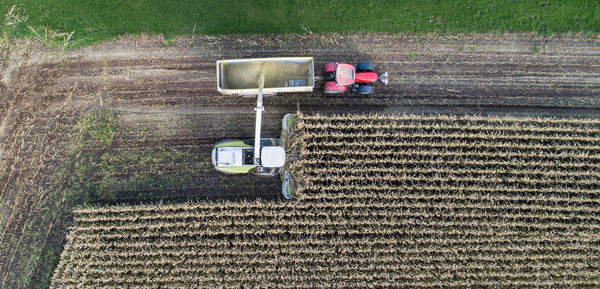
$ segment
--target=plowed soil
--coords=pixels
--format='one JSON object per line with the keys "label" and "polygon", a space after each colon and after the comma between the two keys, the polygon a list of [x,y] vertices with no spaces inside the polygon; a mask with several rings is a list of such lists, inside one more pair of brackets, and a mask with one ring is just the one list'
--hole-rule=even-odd
{"label": "plowed soil", "polygon": [[[320,81],[312,93],[282,94],[265,100],[263,136],[279,136],[281,116],[295,111],[327,113],[368,112],[436,114],[484,114],[546,116],[599,117],[600,113],[600,39],[568,35],[541,37],[533,35],[493,34],[455,36],[372,34],[339,35],[306,34],[301,35],[269,36],[262,35],[182,38],[171,44],[159,36],[126,37],[107,44],[69,51],[56,51],[29,44],[11,52],[10,59],[2,64],[2,80],[0,88],[0,229],[0,287],[34,287],[47,279],[58,257],[69,218],[64,192],[75,185],[70,168],[80,167],[90,155],[105,160],[103,169],[93,170],[77,181],[103,186],[114,195],[100,202],[131,203],[196,199],[279,199],[280,184],[278,178],[262,178],[254,176],[224,176],[211,169],[209,152],[213,143],[226,138],[253,138],[255,99],[220,95],[216,89],[215,63],[217,59],[294,56],[311,56],[315,58],[315,68],[322,76],[326,62],[372,62],[378,72],[389,72],[389,86],[377,86],[373,96],[343,95],[324,95]],[[86,112],[99,109],[113,111],[118,132],[108,147],[85,141],[81,150],[74,150],[75,124]]]}

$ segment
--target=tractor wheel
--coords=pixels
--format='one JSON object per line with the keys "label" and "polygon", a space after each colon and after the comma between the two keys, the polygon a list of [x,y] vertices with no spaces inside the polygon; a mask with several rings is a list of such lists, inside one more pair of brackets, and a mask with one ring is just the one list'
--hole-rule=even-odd
{"label": "tractor wheel", "polygon": [[356,70],[359,72],[374,72],[374,68],[372,63],[368,62],[364,63],[358,63],[356,67]]}
{"label": "tractor wheel", "polygon": [[374,90],[373,86],[366,85],[362,85],[358,87],[356,91],[359,94],[368,95],[373,93],[374,91]]}

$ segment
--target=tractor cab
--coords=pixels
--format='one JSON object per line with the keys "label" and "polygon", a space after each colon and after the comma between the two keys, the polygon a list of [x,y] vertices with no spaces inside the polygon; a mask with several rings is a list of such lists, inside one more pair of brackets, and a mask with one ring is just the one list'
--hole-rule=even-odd
{"label": "tractor cab", "polygon": [[355,80],[355,69],[353,65],[347,64],[338,64],[335,70],[335,80],[337,85],[340,86],[344,86],[354,84]]}

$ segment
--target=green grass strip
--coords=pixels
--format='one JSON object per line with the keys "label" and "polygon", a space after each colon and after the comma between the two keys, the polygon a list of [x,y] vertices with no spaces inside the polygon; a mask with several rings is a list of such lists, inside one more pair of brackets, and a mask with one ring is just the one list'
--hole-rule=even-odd
{"label": "green grass strip", "polygon": [[600,33],[600,2],[596,0],[502,0],[424,0],[420,1],[336,0],[273,0],[251,1],[229,0],[196,1],[188,0],[171,1],[167,0],[130,0],[126,1],[106,0],[0,0],[0,5],[4,13],[14,4],[18,5],[21,13],[29,16],[26,24],[19,28],[17,34],[21,37],[33,36],[33,32],[27,26],[38,28],[45,26],[60,32],[75,32],[71,40],[71,47],[94,43],[128,33],[161,33],[166,35],[199,34],[276,33],[329,32],[409,32],[415,33],[438,32],[442,33],[465,32],[537,32],[542,34],[571,32]]}

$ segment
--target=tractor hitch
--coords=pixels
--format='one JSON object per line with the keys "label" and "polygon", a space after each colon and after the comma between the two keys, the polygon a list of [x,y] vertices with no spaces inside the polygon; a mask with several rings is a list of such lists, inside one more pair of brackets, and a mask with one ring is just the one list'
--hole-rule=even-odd
{"label": "tractor hitch", "polygon": [[388,83],[388,74],[389,73],[385,72],[379,76],[378,79],[379,81],[385,85],[389,84]]}

